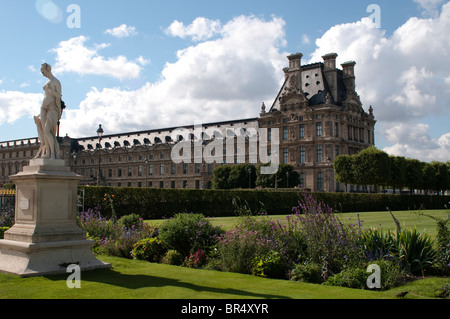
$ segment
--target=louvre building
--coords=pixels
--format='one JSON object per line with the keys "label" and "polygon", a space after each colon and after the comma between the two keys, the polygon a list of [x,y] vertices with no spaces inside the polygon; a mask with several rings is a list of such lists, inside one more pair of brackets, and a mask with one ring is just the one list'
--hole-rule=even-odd
{"label": "louvre building", "polygon": [[[108,135],[76,138],[59,137],[61,156],[74,172],[84,177],[80,184],[137,187],[176,188],[210,188],[212,172],[216,166],[244,163],[259,163],[274,162],[276,157],[278,162],[292,165],[299,174],[299,180],[292,183],[299,187],[328,192],[344,191],[345,187],[334,180],[333,162],[337,155],[355,153],[374,144],[374,127],[376,123],[371,105],[366,113],[355,89],[355,62],[351,61],[341,64],[341,68],[336,67],[337,54],[331,53],[322,57],[323,62],[301,65],[302,53],[288,56],[288,67],[284,68],[285,81],[271,105],[261,104],[259,117],[178,127],[153,129],[149,130]],[[9,176],[18,173],[37,153],[39,146],[37,137],[19,140],[0,142],[0,184],[10,183]]]}

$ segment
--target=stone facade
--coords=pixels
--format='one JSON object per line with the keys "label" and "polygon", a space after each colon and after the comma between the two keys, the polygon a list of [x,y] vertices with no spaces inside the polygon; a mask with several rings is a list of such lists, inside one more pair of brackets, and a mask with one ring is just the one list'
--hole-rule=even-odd
{"label": "stone facade", "polygon": [[[271,145],[272,133],[277,129],[279,136],[279,162],[292,165],[301,174],[297,186],[315,191],[344,191],[345,187],[335,182],[332,164],[337,155],[355,153],[374,144],[374,132],[375,122],[372,107],[366,113],[355,89],[355,62],[351,61],[342,64],[340,69],[336,67],[336,54],[332,53],[323,56],[323,62],[301,65],[302,53],[288,56],[289,66],[284,69],[285,80],[272,105],[268,109],[263,102],[259,118],[202,124],[200,136],[194,125],[180,128],[168,128],[103,136],[100,141],[97,136],[75,139],[67,137],[60,139],[62,158],[69,164],[73,171],[83,177],[81,184],[119,186],[171,188],[210,188],[213,169],[220,165],[235,163],[260,163],[259,145],[250,143],[250,134],[245,139],[245,132],[253,132],[263,128],[267,130],[269,149]],[[1,168],[0,183],[9,182],[8,176],[19,172],[40,146],[35,139],[0,143],[0,164]],[[190,161],[176,163],[170,155],[179,141],[190,141]],[[225,143],[218,144],[212,152],[211,143],[228,136],[229,131],[242,133],[244,143],[239,143],[236,136],[231,147]],[[183,139],[175,134],[182,129],[186,134]],[[216,161],[205,159],[205,154],[211,155]]]}

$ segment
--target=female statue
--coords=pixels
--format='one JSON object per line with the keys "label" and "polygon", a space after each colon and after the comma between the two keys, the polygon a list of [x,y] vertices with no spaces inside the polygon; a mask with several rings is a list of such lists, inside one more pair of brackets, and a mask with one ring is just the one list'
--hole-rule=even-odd
{"label": "female statue", "polygon": [[59,151],[59,146],[56,135],[57,133],[57,126],[62,114],[61,103],[62,91],[60,82],[52,74],[50,65],[46,63],[41,65],[41,71],[43,75],[49,79],[43,88],[44,92],[44,98],[42,103],[40,115],[34,117],[37,127],[39,141],[40,139],[41,146],[39,151],[35,158],[40,157],[50,159],[59,159],[60,156]]}

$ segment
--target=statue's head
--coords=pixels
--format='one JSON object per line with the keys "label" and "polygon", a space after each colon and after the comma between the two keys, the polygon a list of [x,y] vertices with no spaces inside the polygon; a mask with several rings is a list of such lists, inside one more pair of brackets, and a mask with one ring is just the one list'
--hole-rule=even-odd
{"label": "statue's head", "polygon": [[43,63],[41,66],[41,71],[44,76],[47,76],[51,74],[51,71],[52,69],[50,65],[46,63]]}

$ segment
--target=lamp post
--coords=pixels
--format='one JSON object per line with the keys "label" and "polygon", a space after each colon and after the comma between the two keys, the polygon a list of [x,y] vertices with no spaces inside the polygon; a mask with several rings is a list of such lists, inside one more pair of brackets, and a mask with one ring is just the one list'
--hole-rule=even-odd
{"label": "lamp post", "polygon": [[[96,148],[100,149],[101,147],[101,142],[104,131],[101,124],[99,124],[99,128],[97,129],[98,143],[98,147]],[[100,180],[101,168],[100,169],[101,162],[100,151],[99,149],[98,164],[98,171],[97,182],[97,186],[101,185],[100,184]]]}
{"label": "lamp post", "polygon": [[251,167],[248,167],[248,171],[249,181],[249,190],[251,187],[251,171],[252,171]]}

